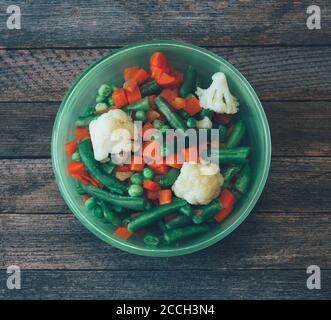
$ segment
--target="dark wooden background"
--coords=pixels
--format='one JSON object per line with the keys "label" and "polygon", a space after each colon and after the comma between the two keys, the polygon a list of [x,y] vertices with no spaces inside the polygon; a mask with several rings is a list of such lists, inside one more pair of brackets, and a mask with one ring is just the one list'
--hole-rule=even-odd
{"label": "dark wooden background", "polygon": [[[22,30],[6,30],[6,11],[9,1],[0,0],[0,269],[0,298],[105,298],[109,299],[168,298],[224,299],[231,298],[280,298],[299,299],[331,298],[331,28],[331,5],[329,1],[252,1],[248,0],[232,1],[53,1],[40,0],[12,1],[22,9]],[[91,64],[116,48],[130,43],[150,39],[177,39],[205,47],[227,59],[245,75],[256,90],[263,103],[270,124],[273,148],[272,164],[268,181],[260,201],[250,216],[235,232],[219,243],[198,253],[174,258],[152,258],[130,255],[103,243],[86,230],[71,214],[61,198],[54,180],[50,157],[50,139],[53,122],[61,100],[76,77]],[[17,263],[22,269],[22,290],[6,290],[6,266]],[[320,5],[322,16],[322,30],[308,30],[306,26],[306,8],[312,4]],[[306,286],[306,268],[313,264],[320,266],[322,273],[322,289],[310,291]]]}

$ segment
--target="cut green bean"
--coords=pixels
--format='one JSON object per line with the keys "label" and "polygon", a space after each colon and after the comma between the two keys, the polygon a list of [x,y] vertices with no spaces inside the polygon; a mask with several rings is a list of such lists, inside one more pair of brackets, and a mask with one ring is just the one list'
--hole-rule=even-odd
{"label": "cut green bean", "polygon": [[190,226],[179,228],[169,230],[164,233],[164,237],[165,241],[169,244],[175,242],[194,236],[205,233],[206,232],[210,230],[210,228],[206,225],[193,225],[191,226]]}
{"label": "cut green bean", "polygon": [[113,212],[112,212],[104,201],[98,201],[98,203],[101,208],[103,212],[103,216],[105,221],[112,224],[113,226],[117,227],[121,225],[121,221],[117,215]]}
{"label": "cut green bean", "polygon": [[92,186],[89,186],[81,184],[81,186],[85,192],[98,199],[114,205],[129,209],[140,211],[145,210],[146,203],[146,199],[145,198],[137,197],[133,197],[117,195],[111,193]]}
{"label": "cut green bean", "polygon": [[219,134],[219,142],[221,143],[225,143],[226,139],[227,131],[227,127],[221,124],[218,126]]}
{"label": "cut green bean", "polygon": [[77,127],[85,127],[89,126],[90,122],[97,119],[101,114],[93,114],[93,115],[82,117],[80,117],[76,120],[75,125]]}
{"label": "cut green bean", "polygon": [[94,216],[97,218],[102,220],[104,218],[103,213],[103,212],[100,206],[96,206],[93,211]]}
{"label": "cut green bean", "polygon": [[188,66],[184,74],[184,81],[179,91],[180,95],[182,98],[186,97],[189,93],[193,93],[195,89],[196,85],[196,83],[197,73],[195,68],[191,66]]}
{"label": "cut green bean", "polygon": [[171,168],[166,175],[163,176],[159,183],[163,187],[169,187],[173,185],[180,173],[179,169]]}
{"label": "cut green bean", "polygon": [[163,115],[165,116],[169,123],[172,128],[176,129],[180,129],[184,131],[188,128],[184,120],[178,115],[164,98],[160,96],[156,97],[158,98],[155,98],[154,102]]}
{"label": "cut green bean", "polygon": [[195,212],[192,218],[193,222],[197,224],[200,224],[208,220],[214,216],[214,215],[222,210],[222,206],[219,200],[217,199],[210,203],[210,204],[203,206]]}
{"label": "cut green bean", "polygon": [[99,165],[102,170],[106,173],[110,175],[113,174],[116,167],[116,165],[110,161],[106,161],[108,162],[100,163]]}
{"label": "cut green bean", "polygon": [[156,95],[160,93],[162,89],[157,83],[156,81],[150,81],[140,86],[140,92],[142,97],[148,96],[151,95]]}
{"label": "cut green bean", "polygon": [[95,198],[91,197],[92,198],[87,199],[84,204],[84,205],[87,209],[92,210],[97,206],[97,202]]}
{"label": "cut green bean", "polygon": [[172,203],[159,206],[159,207],[151,209],[151,210],[144,212],[137,216],[132,219],[128,225],[128,229],[131,233],[138,230],[145,226],[150,225],[161,219],[166,215],[172,212],[174,212],[187,203],[185,200],[174,200]]}
{"label": "cut green bean", "polygon": [[191,218],[192,217],[194,212],[193,213],[193,208],[190,204],[186,204],[186,205],[182,207],[178,210],[179,212],[180,213],[186,216]]}
{"label": "cut green bean", "polygon": [[238,164],[246,162],[250,153],[251,148],[249,147],[239,147],[235,148],[227,148],[211,149],[208,153],[214,162],[218,162],[219,164],[230,163],[236,163]]}
{"label": "cut green bean", "polygon": [[146,233],[143,240],[146,246],[151,247],[156,247],[160,244],[161,240],[159,236],[156,234],[152,232],[147,232],[149,233]]}
{"label": "cut green bean", "polygon": [[224,180],[224,188],[228,188],[231,184],[232,180],[240,171],[242,167],[241,165],[231,165],[233,166],[226,167],[222,172],[222,173]]}
{"label": "cut green bean", "polygon": [[125,108],[126,110],[135,111],[147,111],[151,109],[151,107],[149,103],[148,97],[146,97],[134,103],[130,104]]}
{"label": "cut green bean", "polygon": [[170,220],[169,220],[164,224],[166,229],[168,230],[173,229],[187,225],[192,224],[192,220],[190,217],[181,214],[177,216]]}
{"label": "cut green bean", "polygon": [[235,124],[232,132],[228,138],[226,143],[226,147],[231,148],[233,148],[239,146],[244,136],[246,131],[246,127],[244,121],[240,119],[241,120],[238,120],[236,124]]}
{"label": "cut green bean", "polygon": [[234,189],[238,191],[242,194],[245,194],[248,190],[250,180],[251,176],[251,169],[249,164],[247,163],[246,163],[241,172],[240,175],[234,184]]}

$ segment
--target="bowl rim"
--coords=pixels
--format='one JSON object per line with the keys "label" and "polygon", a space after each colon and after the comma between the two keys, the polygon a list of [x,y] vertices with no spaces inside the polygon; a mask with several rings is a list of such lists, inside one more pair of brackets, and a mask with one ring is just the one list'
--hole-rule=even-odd
{"label": "bowl rim", "polygon": [[[90,231],[102,240],[115,247],[130,253],[146,256],[159,257],[167,257],[188,254],[204,249],[223,239],[235,230],[247,217],[251,212],[259,198],[263,190],[266,183],[270,167],[271,159],[271,140],[270,131],[266,115],[262,105],[256,93],[246,78],[230,63],[220,56],[206,49],[184,42],[172,40],[150,40],[152,41],[137,42],[113,51],[97,61],[87,68],[73,83],[63,99],[56,116],[52,131],[51,152],[53,170],[58,187],[62,196],[69,208],[80,222]],[[60,173],[57,169],[57,164],[59,160],[56,149],[58,144],[58,130],[65,106],[68,100],[74,93],[80,81],[87,76],[90,71],[101,64],[106,63],[108,59],[112,59],[115,56],[143,47],[149,47],[150,45],[157,46],[183,47],[197,52],[206,56],[224,65],[237,75],[243,84],[245,91],[250,95],[258,110],[257,112],[261,119],[263,130],[263,137],[265,153],[261,178],[257,187],[254,193],[245,206],[242,213],[231,225],[217,233],[211,237],[195,244],[190,244],[182,248],[162,249],[162,250],[138,247],[133,244],[118,240],[109,233],[102,231],[82,214],[80,209],[70,196],[64,185],[63,179]]]}

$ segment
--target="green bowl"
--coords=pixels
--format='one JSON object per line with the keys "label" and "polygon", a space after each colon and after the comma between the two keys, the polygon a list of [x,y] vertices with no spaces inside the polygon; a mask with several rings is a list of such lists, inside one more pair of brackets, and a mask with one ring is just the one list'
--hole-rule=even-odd
{"label": "green bowl", "polygon": [[[52,159],[56,180],[63,198],[78,220],[99,238],[116,247],[131,253],[149,256],[174,256],[192,253],[207,247],[221,240],[233,231],[244,221],[255,205],[264,187],[269,171],[271,155],[271,139],[267,120],[262,106],[255,92],[243,75],[230,64],[219,56],[207,50],[185,43],[173,41],[150,41],[132,45],[113,52],[93,65],[76,80],[65,97],[58,112],[53,129],[52,140]],[[100,221],[83,206],[81,198],[75,190],[76,182],[66,174],[68,161],[65,152],[65,144],[73,138],[75,119],[84,112],[87,106],[95,104],[95,96],[99,86],[103,83],[113,82],[120,84],[122,80],[122,74],[125,67],[137,65],[148,68],[149,56],[156,50],[163,51],[176,69],[182,70],[189,64],[195,67],[204,82],[208,85],[211,81],[211,75],[219,70],[226,74],[231,91],[239,99],[241,116],[244,120],[248,128],[248,137],[252,150],[251,162],[253,171],[251,184],[248,193],[238,202],[232,215],[222,223],[216,229],[201,237],[184,242],[180,245],[154,249],[145,247],[143,243],[137,240],[125,241],[112,234],[110,227]]]}

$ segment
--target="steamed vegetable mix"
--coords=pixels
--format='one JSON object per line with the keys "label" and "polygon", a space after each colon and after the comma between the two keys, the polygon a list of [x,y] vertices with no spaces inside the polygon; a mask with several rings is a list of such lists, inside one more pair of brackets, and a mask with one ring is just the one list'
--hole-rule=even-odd
{"label": "steamed vegetable mix", "polygon": [[[165,54],[161,52],[154,52],[149,58],[149,70],[136,66],[127,66],[123,71],[123,83],[101,83],[93,102],[75,122],[74,138],[66,144],[65,151],[68,157],[68,174],[78,181],[77,191],[82,197],[83,206],[101,222],[111,226],[108,230],[123,241],[140,241],[141,245],[151,248],[160,248],[179,244],[193,238],[197,239],[217,227],[232,214],[240,200],[249,190],[252,171],[250,161],[251,148],[247,143],[247,131],[244,118],[239,115],[233,116],[239,109],[239,102],[231,92],[225,74],[217,71],[209,81],[202,82],[200,71],[188,64],[178,71],[169,62]],[[202,83],[209,83],[209,87],[201,89]]]}

